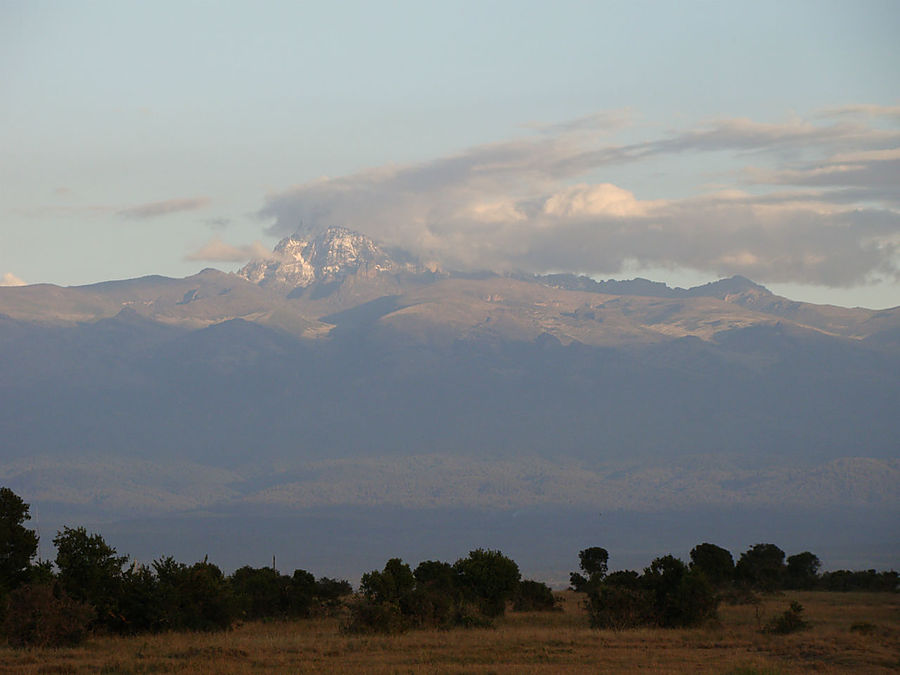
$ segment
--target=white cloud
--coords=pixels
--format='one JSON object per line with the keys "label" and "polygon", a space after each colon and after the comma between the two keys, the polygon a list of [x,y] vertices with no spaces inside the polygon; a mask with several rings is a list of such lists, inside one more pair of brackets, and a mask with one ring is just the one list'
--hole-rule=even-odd
{"label": "white cloud", "polygon": [[0,286],[8,287],[17,286],[21,286],[26,285],[26,282],[9,272],[7,272],[0,279]]}
{"label": "white cloud", "polygon": [[[648,267],[679,267],[720,274],[744,274],[762,282],[797,282],[840,286],[860,283],[876,274],[897,276],[900,248],[900,214],[893,207],[898,202],[900,133],[859,123],[792,120],[777,125],[743,119],[714,121],[701,127],[626,145],[614,144],[588,120],[542,128],[539,133],[514,140],[475,147],[454,155],[412,165],[389,165],[335,178],[325,178],[268,196],[259,215],[271,221],[269,233],[286,236],[302,226],[311,230],[342,224],[450,267],[532,271],[567,270],[596,274],[615,273],[635,261]],[[730,153],[738,167],[729,174],[734,183],[714,193],[664,199],[644,199],[611,179],[623,164],[647,164],[686,152]],[[750,152],[754,167],[739,165]]]}
{"label": "white cloud", "polygon": [[639,202],[632,193],[610,183],[602,183],[597,185],[580,184],[563,190],[549,197],[545,202],[542,210],[543,214],[553,217],[566,218],[592,216],[626,217],[643,216],[654,206],[653,202]]}

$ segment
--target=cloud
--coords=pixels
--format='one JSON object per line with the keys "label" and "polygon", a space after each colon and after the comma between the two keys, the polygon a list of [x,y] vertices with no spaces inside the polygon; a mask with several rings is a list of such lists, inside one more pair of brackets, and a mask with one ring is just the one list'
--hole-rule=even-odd
{"label": "cloud", "polygon": [[[743,274],[762,282],[795,282],[842,286],[862,283],[874,275],[897,276],[900,250],[900,214],[897,210],[900,133],[859,123],[796,119],[774,124],[744,119],[721,120],[628,144],[616,144],[606,133],[594,134],[591,117],[541,129],[523,138],[473,147],[457,154],[416,164],[383,166],[344,176],[316,180],[267,197],[259,215],[270,222],[268,233],[284,236],[300,229],[315,231],[331,225],[344,225],[453,269],[522,270],[532,272],[566,270],[592,274],[612,274],[633,266],[687,268],[720,274]],[[724,175],[732,182],[716,192],[665,199],[645,199],[613,179],[624,165],[647,166],[690,152],[700,156],[714,151],[734,164]],[[698,174],[698,184],[709,178]]]}
{"label": "cloud", "polygon": [[203,222],[212,229],[219,230],[224,229],[231,225],[232,222],[231,219],[223,217],[216,217],[207,219]]}
{"label": "cloud", "polygon": [[145,219],[158,217],[178,212],[197,210],[206,206],[210,203],[210,199],[206,197],[197,197],[193,198],[180,198],[143,204],[119,210],[117,215],[132,219]]}
{"label": "cloud", "polygon": [[821,112],[821,116],[826,117],[837,117],[858,116],[891,119],[895,121],[900,121],[900,105],[889,106],[873,104],[853,104],[828,108]]}
{"label": "cloud", "polygon": [[749,168],[744,173],[749,182],[759,184],[805,186],[827,188],[836,188],[821,196],[826,200],[841,196],[845,203],[878,200],[895,205],[900,204],[900,147],[838,154],[817,162],[794,164],[774,170],[769,169]]}
{"label": "cloud", "polygon": [[642,148],[644,155],[691,151],[775,151],[781,153],[803,149],[821,150],[827,148],[868,148],[900,143],[900,132],[873,128],[861,123],[837,123],[825,125],[815,124],[805,120],[795,120],[781,124],[761,123],[742,118],[713,121],[698,129],[674,135],[669,138],[647,143]]}
{"label": "cloud", "polygon": [[193,261],[230,262],[245,262],[252,259],[263,259],[272,257],[272,253],[258,241],[245,245],[236,246],[224,242],[219,237],[214,237],[198,249],[186,255],[184,260]]}
{"label": "cloud", "polygon": [[11,273],[7,272],[0,279],[0,286],[7,287],[17,286],[21,286],[26,285],[26,282]]}

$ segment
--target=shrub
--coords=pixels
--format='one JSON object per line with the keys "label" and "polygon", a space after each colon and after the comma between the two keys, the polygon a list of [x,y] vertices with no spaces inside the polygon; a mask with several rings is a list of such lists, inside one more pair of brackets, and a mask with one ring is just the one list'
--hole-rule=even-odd
{"label": "shrub", "polygon": [[236,616],[236,603],[224,576],[218,567],[205,561],[196,563],[189,567],[170,558],[165,558],[153,563],[158,576],[160,601],[163,608],[163,626],[175,630],[194,630],[205,631],[224,630],[230,627]]}
{"label": "shrub", "polygon": [[665,626],[674,627],[684,627],[698,625],[706,621],[715,619],[717,615],[718,598],[713,588],[704,575],[696,572],[688,572],[681,579],[677,587],[665,598],[663,615],[660,623]]}
{"label": "shrub", "polygon": [[654,617],[653,594],[648,591],[621,586],[604,584],[600,588],[590,591],[586,603],[591,627],[605,629],[621,630],[633,628],[653,623]]}
{"label": "shrub", "polygon": [[315,595],[326,610],[334,610],[340,606],[342,598],[353,593],[353,589],[350,583],[345,580],[340,580],[327,577],[320,577],[315,585]]}
{"label": "shrub", "polygon": [[391,602],[379,602],[366,597],[362,597],[351,603],[349,617],[342,627],[343,632],[360,634],[379,633],[389,634],[402,632],[410,628],[409,621],[405,619],[398,604]]}
{"label": "shrub", "polygon": [[257,568],[245,566],[235,571],[228,579],[238,607],[243,617],[250,619],[258,619],[278,616],[283,617],[287,615],[290,605],[291,578],[269,567]]}
{"label": "shrub", "polygon": [[619,630],[649,625],[668,627],[694,626],[715,617],[719,601],[714,588],[700,571],[690,571],[684,563],[670,554],[654,560],[640,577],[634,572],[620,572],[609,575],[603,583],[588,592],[587,608],[592,627],[614,629]]}
{"label": "shrub", "polygon": [[14,647],[56,647],[77,645],[85,639],[90,624],[94,617],[94,609],[88,605],[72,599],[59,589],[42,583],[41,585],[24,585],[11,592],[7,600],[7,605],[2,630],[9,644]]}
{"label": "shrub", "polygon": [[520,583],[513,601],[513,610],[521,612],[532,611],[554,611],[559,609],[556,598],[554,596],[551,588],[546,584],[541,582],[530,580],[523,580]]}
{"label": "shrub", "polygon": [[465,595],[480,606],[481,612],[489,618],[504,615],[506,602],[514,596],[520,580],[520,572],[516,563],[496,550],[475,549],[467,557],[456,561],[454,568],[458,576],[460,587]]}
{"label": "shrub", "polygon": [[784,613],[771,619],[763,629],[763,633],[774,634],[788,634],[808,629],[810,624],[802,619],[803,607],[798,602],[794,601]]}

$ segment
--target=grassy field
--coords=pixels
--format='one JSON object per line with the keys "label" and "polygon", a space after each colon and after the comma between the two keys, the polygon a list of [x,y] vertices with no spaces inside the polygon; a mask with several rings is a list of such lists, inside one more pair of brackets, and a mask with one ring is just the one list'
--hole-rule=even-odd
{"label": "grassy field", "polygon": [[[79,648],[28,650],[0,649],[0,673],[300,673],[304,672],[435,673],[592,673],[599,672],[730,673],[738,675],[803,672],[832,673],[884,673],[900,671],[900,596],[894,594],[797,592],[765,597],[758,605],[721,606],[719,625],[687,630],[643,629],[619,632],[590,630],[579,596],[570,592],[562,593],[562,613],[509,613],[491,629],[457,629],[445,631],[415,631],[395,636],[356,636],[341,634],[337,618],[287,622],[250,622],[223,634],[174,633],[133,637],[95,637]],[[762,634],[758,628],[769,618],[784,611],[792,600],[799,600],[812,627],[804,632],[783,636]]]}

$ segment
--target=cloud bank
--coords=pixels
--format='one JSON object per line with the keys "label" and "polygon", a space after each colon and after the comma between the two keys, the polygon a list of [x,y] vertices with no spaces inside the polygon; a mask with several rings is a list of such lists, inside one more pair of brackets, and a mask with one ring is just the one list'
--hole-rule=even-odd
{"label": "cloud bank", "polygon": [[[532,271],[568,270],[592,274],[614,274],[627,266],[687,268],[723,275],[742,274],[763,282],[796,282],[835,286],[852,286],[878,275],[897,278],[900,249],[900,139],[895,108],[859,104],[777,124],[730,118],[628,144],[611,143],[610,135],[620,127],[603,114],[540,129],[527,137],[474,147],[457,154],[411,165],[388,165],[345,176],[316,180],[267,197],[259,215],[270,222],[268,233],[283,236],[301,229],[316,231],[331,225],[348,226],[450,268]],[[646,165],[677,156],[686,166],[700,164],[711,152],[728,158],[733,167],[722,175],[730,184],[716,191],[670,199],[643,199],[614,179],[623,166]]]}
{"label": "cloud bank", "polygon": [[14,273],[6,272],[0,279],[0,287],[23,286],[27,283],[13,274]]}
{"label": "cloud bank", "polygon": [[131,207],[118,211],[118,215],[132,219],[147,219],[167,215],[172,213],[197,210],[206,206],[210,203],[210,199],[206,197],[196,197],[194,198],[180,198],[143,204]]}

